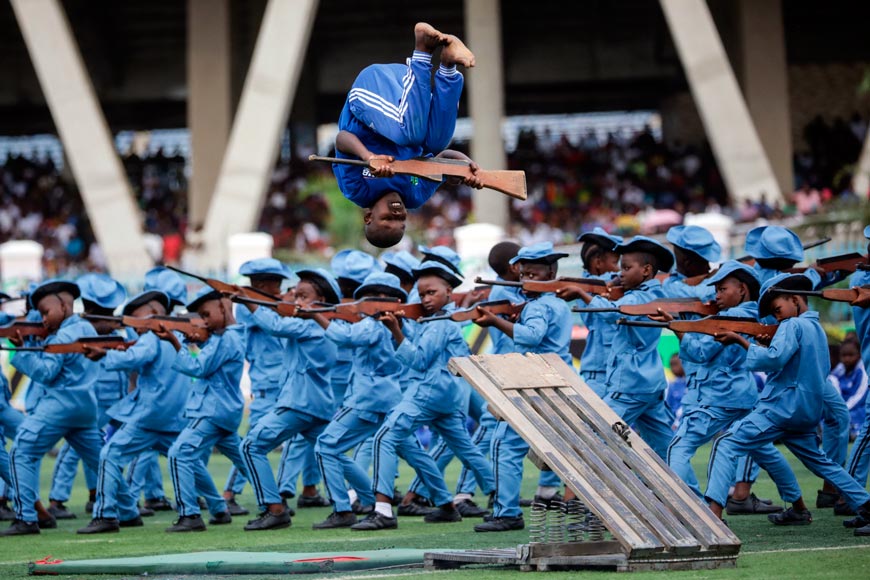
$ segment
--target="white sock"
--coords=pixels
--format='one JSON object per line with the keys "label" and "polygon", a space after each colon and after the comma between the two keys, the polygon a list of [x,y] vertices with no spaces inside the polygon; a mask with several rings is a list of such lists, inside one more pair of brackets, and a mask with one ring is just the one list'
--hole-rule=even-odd
{"label": "white sock", "polygon": [[537,488],[536,495],[545,500],[549,500],[559,491],[559,487],[543,486],[538,486]]}
{"label": "white sock", "polygon": [[470,500],[472,499],[472,495],[467,493],[458,493],[460,494],[456,494],[453,501],[454,505],[458,504],[465,500]]}
{"label": "white sock", "polygon": [[348,491],[348,495],[350,503],[353,504],[358,499],[358,495],[356,491],[353,489],[349,489]]}
{"label": "white sock", "polygon": [[386,517],[393,518],[392,505],[388,502],[376,502],[375,507],[375,511]]}

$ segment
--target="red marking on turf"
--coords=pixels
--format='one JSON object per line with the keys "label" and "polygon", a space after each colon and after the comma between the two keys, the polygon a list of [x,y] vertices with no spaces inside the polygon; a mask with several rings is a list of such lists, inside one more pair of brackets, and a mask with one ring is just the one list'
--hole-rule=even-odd
{"label": "red marking on turf", "polygon": [[342,556],[338,556],[336,557],[326,557],[303,559],[294,560],[294,562],[319,562],[328,561],[341,562],[364,561],[369,559],[364,557]]}

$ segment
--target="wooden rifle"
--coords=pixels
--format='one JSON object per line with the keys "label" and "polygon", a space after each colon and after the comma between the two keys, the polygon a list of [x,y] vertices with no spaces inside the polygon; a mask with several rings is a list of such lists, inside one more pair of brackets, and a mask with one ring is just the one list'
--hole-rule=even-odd
{"label": "wooden rifle", "polygon": [[527,200],[526,176],[524,171],[502,170],[478,170],[475,174],[471,171],[469,162],[464,160],[440,158],[417,158],[405,160],[395,160],[391,162],[384,159],[374,159],[370,161],[309,155],[309,161],[316,161],[365,167],[372,169],[388,166],[397,174],[410,175],[436,182],[442,182],[445,176],[459,177],[464,179],[475,177],[481,181],[484,187],[497,191],[514,198],[521,200]]}
{"label": "wooden rifle", "polygon": [[[833,256],[817,259],[813,265],[815,268],[820,269],[826,273],[831,273],[839,271],[853,273],[857,270],[859,266],[868,262],[868,257],[859,253],[854,252],[845,254]],[[790,273],[802,273],[806,271],[807,267],[799,267],[785,270]]]}
{"label": "wooden rifle", "polygon": [[728,331],[751,336],[774,335],[779,325],[769,325],[763,324],[752,318],[746,317],[710,316],[696,320],[676,320],[665,322],[625,319],[618,320],[617,324],[629,326],[668,328],[674,332],[691,333],[700,333],[715,336]]}
{"label": "wooden rifle", "polygon": [[45,338],[50,334],[42,322],[16,321],[4,326],[0,326],[0,338],[7,338],[28,337]]}
{"label": "wooden rifle", "polygon": [[235,295],[231,297],[233,302],[244,304],[254,304],[270,308],[277,312],[280,316],[287,317],[297,316],[298,306],[295,302],[287,302],[279,299],[267,300],[249,297],[241,295]]}
{"label": "wooden rifle", "polygon": [[504,286],[522,288],[525,292],[544,293],[553,293],[563,289],[583,290],[590,294],[603,296],[613,300],[621,298],[624,294],[624,289],[620,286],[608,286],[604,280],[562,277],[552,280],[546,280],[542,281],[536,280],[517,281],[491,280],[485,280],[478,277],[474,282],[479,284]]}
{"label": "wooden rifle", "polygon": [[842,302],[846,302],[853,306],[864,307],[870,306],[870,286],[861,286],[850,288],[832,288],[820,290],[783,290],[782,294],[789,294],[819,297],[831,301]]}
{"label": "wooden rifle", "polygon": [[452,320],[457,322],[474,321],[482,316],[477,308],[484,308],[492,314],[512,316],[519,314],[523,309],[526,303],[512,303],[508,300],[497,300],[493,301],[486,301],[480,302],[470,307],[438,315],[421,318],[417,322],[429,322],[439,320]]}
{"label": "wooden rifle", "polygon": [[162,327],[169,331],[177,331],[194,341],[203,342],[210,336],[202,318],[190,318],[152,315],[147,317],[119,316],[121,317],[84,314],[82,318],[89,321],[99,321],[111,323],[117,328],[128,327],[140,332],[151,331],[160,331]]}
{"label": "wooden rifle", "polygon": [[253,299],[264,300],[281,301],[280,297],[274,296],[248,286],[240,286],[235,284],[231,284],[217,279],[204,277],[172,266],[165,266],[169,269],[181,274],[201,281],[223,295],[228,297],[241,296]]}
{"label": "wooden rifle", "polygon": [[474,288],[471,292],[453,292],[451,295],[451,299],[456,305],[460,305],[467,296],[472,292],[481,293],[481,300],[488,300],[491,290],[490,286],[479,286]]}
{"label": "wooden rifle", "polygon": [[[706,280],[713,277],[718,271],[718,268],[706,274],[685,278],[683,281],[686,285],[693,286],[699,285]],[[831,240],[830,236],[802,244],[802,249],[807,250],[825,244]],[[752,256],[746,255],[735,259],[736,261],[741,262],[750,266],[755,266],[756,260]],[[851,253],[846,255],[832,257],[835,258],[843,258],[853,255]],[[806,268],[794,269],[789,271],[803,272]],[[816,265],[822,260],[817,260]],[[833,268],[829,271],[835,271]],[[855,268],[850,271],[854,272]]]}
{"label": "wooden rifle", "polygon": [[358,322],[363,319],[363,315],[372,317],[389,311],[397,316],[416,320],[426,315],[420,303],[408,304],[396,299],[377,297],[369,297],[352,302],[335,305],[329,304],[316,305],[312,308],[300,309],[302,313],[318,313],[329,319],[339,319],[351,322]]}
{"label": "wooden rifle", "polygon": [[125,341],[122,337],[85,337],[70,343],[53,344],[31,347],[0,347],[0,350],[5,350],[29,352],[43,352],[49,354],[85,354],[89,348],[116,349],[125,349],[135,344],[135,341],[129,342]]}
{"label": "wooden rifle", "polygon": [[572,308],[572,312],[587,313],[596,313],[617,312],[632,316],[646,316],[659,314],[659,310],[674,314],[699,314],[705,316],[715,315],[720,311],[714,302],[705,302],[692,298],[685,299],[661,299],[642,304],[622,305],[618,307],[602,308],[576,307]]}

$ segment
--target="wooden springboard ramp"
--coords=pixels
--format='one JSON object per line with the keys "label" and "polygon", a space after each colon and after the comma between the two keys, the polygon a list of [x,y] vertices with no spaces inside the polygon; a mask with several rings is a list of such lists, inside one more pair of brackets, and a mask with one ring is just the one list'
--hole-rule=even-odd
{"label": "wooden springboard ramp", "polygon": [[[578,495],[580,509],[546,519],[532,512],[531,544],[517,555],[529,561],[535,558],[573,558],[578,564],[620,560],[620,569],[647,569],[655,562],[654,568],[704,568],[734,565],[741,542],[666,465],[650,447],[613,412],[558,355],[512,354],[474,356],[451,359],[450,370],[466,379],[487,401],[492,412],[509,423],[528,444],[540,462],[545,463]],[[576,533],[578,528],[584,530],[597,520],[609,534]]]}

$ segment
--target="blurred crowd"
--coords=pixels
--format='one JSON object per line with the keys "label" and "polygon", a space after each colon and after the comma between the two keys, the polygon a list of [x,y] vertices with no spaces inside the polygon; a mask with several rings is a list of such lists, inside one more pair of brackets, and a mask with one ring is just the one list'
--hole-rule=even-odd
{"label": "blurred crowd", "polygon": [[[857,196],[851,189],[852,169],[860,153],[868,122],[856,114],[850,120],[836,119],[829,124],[819,116],[803,131],[808,146],[794,156],[795,189],[782,204],[761,199],[735,207],[728,204],[725,186],[709,147],[662,143],[648,128],[629,138],[588,134],[573,141],[564,136],[527,130],[520,133],[515,150],[508,154],[509,168],[526,170],[529,202],[511,201],[512,236],[525,245],[540,241],[571,242],[577,233],[600,225],[621,234],[656,233],[680,222],[686,213],[721,212],[740,222],[822,212],[828,200]],[[81,198],[67,170],[61,172],[49,158],[10,156],[0,168],[0,242],[12,239],[32,239],[45,246],[47,272],[101,269],[104,265],[103,253],[94,238]],[[156,262],[182,263],[185,250],[197,247],[201,224],[190,224],[186,220],[188,163],[184,156],[157,151],[141,157],[131,153],[122,157],[141,212],[149,251]],[[276,165],[258,228],[274,237],[276,247],[299,253],[329,254],[332,242],[328,228],[333,212],[323,184],[330,182],[329,166],[314,167],[298,155]],[[444,186],[423,208],[411,214],[408,233],[426,245],[452,244],[454,228],[467,222],[473,209],[471,190],[461,186]],[[453,147],[467,150],[467,144],[457,143]]]}

